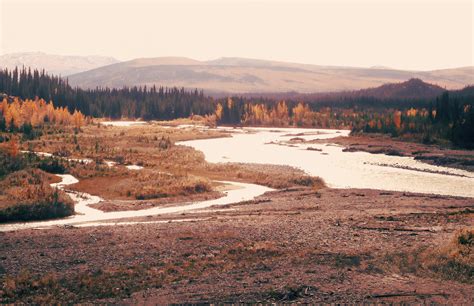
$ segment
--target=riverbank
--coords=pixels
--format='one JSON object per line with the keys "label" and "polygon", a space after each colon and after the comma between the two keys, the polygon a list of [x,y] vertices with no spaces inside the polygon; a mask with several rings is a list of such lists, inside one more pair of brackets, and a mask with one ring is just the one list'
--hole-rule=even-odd
{"label": "riverbank", "polygon": [[148,223],[129,225],[57,228],[0,233],[0,276],[3,281],[0,290],[0,302],[99,302],[120,303],[279,302],[391,302],[469,304],[474,300],[473,266],[445,251],[444,247],[456,248],[450,244],[458,231],[472,226],[474,207],[473,199],[361,189],[315,189],[299,187],[267,193],[251,201],[198,211],[121,220],[130,222],[140,220]]}
{"label": "riverbank", "polygon": [[[432,165],[454,168],[474,172],[474,150],[452,149],[446,148],[436,145],[429,145],[413,142],[397,140],[386,135],[374,134],[362,134],[360,135],[352,135],[348,137],[342,137],[332,138],[331,142],[345,147],[344,152],[366,152],[376,154],[385,154],[395,156],[403,156],[412,157],[419,161]],[[311,142],[314,143],[321,143],[320,139]]]}

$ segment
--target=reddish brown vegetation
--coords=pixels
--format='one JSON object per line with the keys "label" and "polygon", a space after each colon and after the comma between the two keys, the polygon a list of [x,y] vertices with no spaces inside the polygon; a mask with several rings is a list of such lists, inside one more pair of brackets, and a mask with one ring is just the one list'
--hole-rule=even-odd
{"label": "reddish brown vegetation", "polygon": [[50,187],[51,175],[37,169],[29,169],[15,172],[5,177],[0,183],[0,222],[20,220],[33,220],[54,218],[67,216],[74,213],[74,205],[70,198],[63,192]]}

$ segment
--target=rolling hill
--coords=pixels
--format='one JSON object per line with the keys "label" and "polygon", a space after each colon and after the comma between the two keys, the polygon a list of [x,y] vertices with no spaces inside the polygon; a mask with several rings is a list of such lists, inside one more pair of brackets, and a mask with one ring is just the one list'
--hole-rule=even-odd
{"label": "rolling hill", "polygon": [[431,84],[425,82],[420,79],[413,78],[405,82],[399,83],[391,83],[382,85],[376,88],[372,88],[360,90],[354,92],[354,96],[365,97],[371,97],[379,99],[410,99],[433,98],[439,96],[446,90],[439,86]]}
{"label": "rolling hill", "polygon": [[[445,88],[425,82],[420,79],[413,78],[403,82],[387,83],[379,86],[357,90],[332,92],[312,93],[307,94],[294,92],[278,93],[248,93],[241,95],[248,98],[260,98],[296,100],[311,102],[333,102],[338,103],[342,101],[347,101],[347,99],[368,98],[372,98],[380,101],[387,100],[405,100],[410,101],[424,99],[432,99],[441,95],[445,90]],[[471,87],[465,87],[460,90],[451,90],[451,92],[457,94],[466,91]]]}
{"label": "rolling hill", "polygon": [[312,65],[240,58],[224,58],[208,61],[199,61],[187,58],[175,57],[162,57],[158,58],[143,58],[113,64],[68,76],[71,85],[86,88],[93,88],[97,86],[118,87],[139,85],[176,86],[192,89],[196,88],[203,89],[209,94],[290,92],[307,93],[349,91],[379,86],[388,83],[396,83],[405,81],[412,78],[422,79],[427,82],[449,89],[458,89],[470,84],[474,84],[474,67],[429,71],[409,71],[397,70],[383,67],[363,68]]}

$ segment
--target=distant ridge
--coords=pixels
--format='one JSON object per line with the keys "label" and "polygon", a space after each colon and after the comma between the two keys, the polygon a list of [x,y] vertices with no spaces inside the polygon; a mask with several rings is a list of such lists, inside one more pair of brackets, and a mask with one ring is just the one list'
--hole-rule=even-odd
{"label": "distant ridge", "polygon": [[129,61],[128,63],[133,66],[136,67],[159,66],[164,65],[164,66],[171,65],[171,66],[176,65],[176,66],[183,65],[202,65],[206,63],[189,58],[181,57],[158,57],[156,58],[139,58]]}
{"label": "distant ridge", "polygon": [[[416,78],[413,78],[403,82],[389,83],[380,86],[350,91],[346,91],[304,94],[295,92],[277,93],[245,93],[241,95],[244,97],[283,99],[288,99],[306,101],[319,101],[323,102],[340,101],[346,98],[352,99],[355,98],[374,98],[378,100],[408,100],[431,99],[440,96],[446,89],[439,86],[428,83]],[[466,95],[471,94],[473,86],[457,90],[450,91],[460,95],[462,94]]]}
{"label": "distant ridge", "polygon": [[170,87],[175,86],[190,89],[203,89],[207,94],[218,95],[249,93],[283,93],[287,92],[308,93],[351,91],[379,86],[389,83],[398,83],[414,78],[449,89],[459,89],[474,83],[474,67],[468,67],[430,71],[406,71],[387,68],[383,67],[371,68],[324,66],[241,58],[223,58],[207,61],[202,61],[181,57],[160,57],[156,58],[142,58],[110,65],[68,76],[70,84],[84,88],[106,87],[119,88],[125,86],[134,86],[153,85]]}
{"label": "distant ridge", "polygon": [[0,55],[0,68],[14,69],[16,67],[20,68],[24,66],[40,70],[45,69],[48,73],[52,74],[65,76],[76,73],[116,63],[119,61],[114,58],[101,56],[69,56],[48,54],[41,52],[25,52],[23,53],[15,53]]}

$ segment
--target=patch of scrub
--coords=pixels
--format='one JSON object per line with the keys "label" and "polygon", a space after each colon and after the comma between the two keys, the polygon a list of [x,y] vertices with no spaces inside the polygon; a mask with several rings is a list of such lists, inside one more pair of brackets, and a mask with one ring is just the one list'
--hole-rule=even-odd
{"label": "patch of scrub", "polygon": [[64,160],[77,162],[82,163],[86,163],[84,164],[91,163],[92,161],[92,159],[84,158],[68,158],[64,157],[56,156],[50,153],[45,152],[41,152],[23,151],[19,151],[22,153],[29,153],[44,157],[52,157],[62,159]]}

